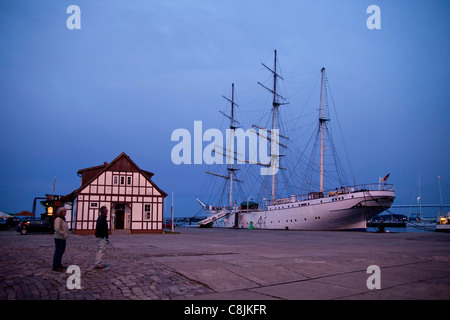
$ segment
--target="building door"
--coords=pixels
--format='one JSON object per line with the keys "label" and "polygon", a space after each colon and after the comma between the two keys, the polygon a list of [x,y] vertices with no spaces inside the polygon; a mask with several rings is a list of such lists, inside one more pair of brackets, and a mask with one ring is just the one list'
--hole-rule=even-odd
{"label": "building door", "polygon": [[123,204],[119,204],[115,206],[115,229],[124,229],[124,225],[125,209],[125,205]]}

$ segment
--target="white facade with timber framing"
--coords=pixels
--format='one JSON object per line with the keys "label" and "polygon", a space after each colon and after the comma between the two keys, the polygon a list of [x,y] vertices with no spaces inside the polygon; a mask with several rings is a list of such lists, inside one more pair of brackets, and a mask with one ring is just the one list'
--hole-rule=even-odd
{"label": "white facade with timber framing", "polygon": [[99,166],[79,170],[78,174],[82,177],[81,187],[63,198],[67,208],[72,208],[66,216],[69,224],[76,234],[94,234],[96,221],[101,207],[106,206],[109,212],[107,218],[110,230],[121,229],[130,230],[131,233],[162,233],[163,221],[164,199],[167,195],[150,179],[154,174],[139,168],[126,154],[122,153],[109,164],[105,163]]}

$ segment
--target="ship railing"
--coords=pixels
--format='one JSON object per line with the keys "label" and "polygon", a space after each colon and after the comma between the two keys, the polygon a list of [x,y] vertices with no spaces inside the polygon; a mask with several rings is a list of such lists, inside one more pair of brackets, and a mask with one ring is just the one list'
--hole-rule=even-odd
{"label": "ship railing", "polygon": [[289,197],[279,198],[272,202],[272,201],[268,199],[264,199],[265,202],[263,206],[256,209],[247,209],[225,206],[216,206],[215,209],[236,210],[243,213],[246,212],[255,212],[267,210],[263,208],[271,205],[279,205],[291,203],[301,201],[305,201],[324,198],[331,197],[359,192],[384,191],[394,191],[394,187],[392,184],[376,183],[369,184],[363,184],[344,187],[332,189],[321,192],[311,192],[307,194],[295,196],[294,194]]}
{"label": "ship railing", "polygon": [[331,197],[359,192],[368,191],[366,192],[375,191],[394,191],[394,187],[392,184],[378,183],[372,183],[370,184],[363,184],[351,186],[332,189],[321,192],[311,192],[307,194],[301,195],[291,195],[291,197],[279,198],[272,202],[271,200],[267,200],[267,205],[274,205],[285,204],[294,202],[311,200],[324,198]]}
{"label": "ship railing", "polygon": [[355,191],[352,192],[371,191],[394,191],[394,186],[393,184],[377,183],[370,183],[372,184],[368,184],[356,185],[349,188],[353,188]]}

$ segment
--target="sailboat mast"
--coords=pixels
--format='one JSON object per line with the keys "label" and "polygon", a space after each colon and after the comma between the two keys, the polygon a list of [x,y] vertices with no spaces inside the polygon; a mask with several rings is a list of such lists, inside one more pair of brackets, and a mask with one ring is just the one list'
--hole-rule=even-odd
{"label": "sailboat mast", "polygon": [[[277,118],[278,104],[276,90],[277,70],[276,66],[277,58],[277,52],[275,49],[274,53],[274,57],[273,84],[273,115],[272,128],[272,132],[275,132],[275,129],[277,129]],[[272,185],[271,196],[272,204],[275,200],[276,176],[275,171],[275,167],[273,164],[272,169]],[[271,163],[274,164],[276,160],[273,158],[277,156],[277,155],[271,153]],[[274,144],[274,141],[270,142]]]}
{"label": "sailboat mast", "polygon": [[325,149],[324,144],[324,128],[325,124],[324,101],[324,96],[325,92],[324,83],[324,74],[325,68],[320,69],[322,73],[321,90],[321,106],[320,117],[319,121],[320,121],[321,138],[321,142],[320,163],[320,192],[324,192],[324,153]]}
{"label": "sailboat mast", "polygon": [[439,187],[440,197],[440,215],[442,216],[444,215],[443,208],[442,196],[441,187],[441,183],[440,176],[438,176]]}
{"label": "sailboat mast", "polygon": [[419,203],[419,214],[421,220],[422,217],[422,205],[421,188],[421,176],[419,171],[419,199],[418,197]]}

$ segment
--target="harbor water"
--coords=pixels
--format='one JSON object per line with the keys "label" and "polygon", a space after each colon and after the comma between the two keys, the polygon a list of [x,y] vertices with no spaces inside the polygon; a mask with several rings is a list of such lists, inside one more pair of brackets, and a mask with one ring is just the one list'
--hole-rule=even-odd
{"label": "harbor water", "polygon": [[[423,225],[413,226],[408,225],[405,227],[385,227],[385,232],[396,233],[415,232],[413,233],[422,232],[435,232],[435,226],[430,224],[426,224],[428,225],[422,226]],[[182,221],[176,222],[175,220],[175,227],[177,228],[182,227],[180,228],[187,227],[197,227],[197,226],[196,222],[191,222],[190,224],[187,222]],[[376,227],[367,227],[366,233],[367,232],[378,232],[378,228]],[[170,221],[165,224],[170,224]],[[302,231],[297,231],[300,232]]]}
{"label": "harbor water", "polygon": [[[407,226],[408,227],[387,227],[385,228],[385,232],[396,232],[394,233],[403,232],[435,232],[434,227],[430,227],[422,228],[411,227]],[[378,228],[374,227],[368,227],[367,230],[367,232],[377,232],[378,230]]]}

